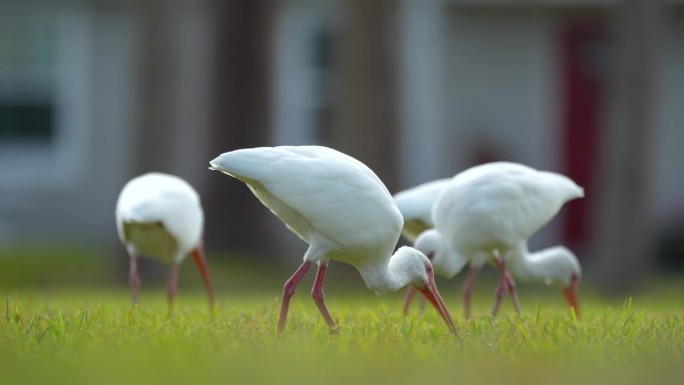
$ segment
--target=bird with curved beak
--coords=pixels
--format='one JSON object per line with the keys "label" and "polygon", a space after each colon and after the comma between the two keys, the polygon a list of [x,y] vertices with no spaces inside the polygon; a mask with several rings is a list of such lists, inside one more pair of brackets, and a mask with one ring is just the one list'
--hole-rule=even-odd
{"label": "bird with curved beak", "polygon": [[118,199],[116,209],[116,223],[119,237],[129,253],[130,259],[129,281],[133,303],[137,305],[140,280],[137,264],[138,257],[142,255],[156,258],[170,265],[170,270],[167,288],[167,295],[170,313],[172,311],[178,278],[178,269],[181,262],[190,254],[193,258],[203,279],[210,306],[214,304],[214,294],[209,272],[205,260],[202,238],[204,217],[198,193],[187,182],[176,176],[160,173],[148,173],[132,179],[123,188]]}
{"label": "bird with curved beak", "polygon": [[435,284],[432,265],[425,255],[413,248],[401,247],[392,254],[400,235],[404,220],[384,184],[369,168],[359,161],[338,151],[323,146],[282,146],[241,149],[225,153],[210,162],[211,168],[229,175],[247,184],[252,193],[294,233],[309,245],[300,266],[283,287],[281,310],[278,325],[278,332],[284,331],[291,297],[296,287],[313,263],[317,264],[318,268],[311,295],[325,321],[333,331],[338,329],[324,301],[323,284],[329,261],[336,260],[350,264],[358,270],[368,287],[378,294],[397,290],[407,285],[415,286],[434,306],[452,333],[456,333],[456,328]]}
{"label": "bird with curved beak", "polygon": [[[405,227],[403,231],[406,237],[414,242],[414,246],[430,258],[437,274],[449,278],[459,273],[468,263],[472,267],[464,286],[464,300],[467,318],[469,314],[470,293],[480,267],[485,263],[491,263],[500,268],[500,282],[492,314],[497,314],[504,292],[510,292],[517,310],[521,311],[513,277],[523,280],[562,284],[569,305],[579,317],[579,299],[578,290],[581,271],[576,257],[566,248],[559,246],[533,253],[527,251],[527,238],[552,218],[566,201],[583,196],[583,190],[568,178],[559,174],[539,171],[517,164],[505,162],[496,162],[471,168],[450,179],[442,179],[424,184],[395,194],[395,199],[407,223],[420,223],[424,228],[437,227],[423,232],[416,238],[414,231]],[[409,288],[404,305],[404,313],[407,313],[414,292]],[[443,232],[449,236],[448,243],[443,237]],[[441,225],[434,226],[439,221]]]}

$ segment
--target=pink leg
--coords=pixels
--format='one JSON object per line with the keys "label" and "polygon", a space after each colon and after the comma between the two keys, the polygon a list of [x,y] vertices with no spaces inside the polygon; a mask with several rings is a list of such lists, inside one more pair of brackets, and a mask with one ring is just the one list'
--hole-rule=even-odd
{"label": "pink leg", "polygon": [[496,317],[496,313],[499,313],[499,308],[503,299],[504,294],[508,291],[508,284],[506,280],[506,275],[505,270],[503,266],[503,262],[497,258],[495,261],[496,265],[499,269],[499,284],[496,288],[496,299],[494,302],[494,307],[492,310],[492,316]]}
{"label": "pink leg", "polygon": [[515,309],[519,316],[521,314],[521,310],[519,298],[517,294],[516,285],[515,281],[508,271],[507,270],[506,275],[506,276],[508,284],[508,289],[509,293],[511,296]]}
{"label": "pink leg", "polygon": [[137,256],[131,253],[130,258],[129,283],[132,297],[132,302],[135,307],[139,302],[139,289],[141,281],[139,275],[137,265]]}
{"label": "pink leg", "polygon": [[[408,286],[404,304],[403,311],[403,315],[408,315],[409,311],[410,305],[417,291],[416,287]],[[426,298],[424,296],[420,296],[419,299],[420,313],[422,314],[425,309]],[[433,253],[429,253],[427,256],[429,260],[433,261],[432,260]]]}
{"label": "pink leg", "polygon": [[[403,314],[408,316],[409,312],[410,305],[417,291],[413,286],[408,286],[407,291],[403,308]],[[421,315],[425,309],[426,299],[423,295],[418,298],[419,304],[419,309]]]}
{"label": "pink leg", "polygon": [[319,310],[330,328],[332,333],[336,333],[337,329],[336,325],[324,302],[324,298],[323,285],[325,277],[325,273],[327,269],[327,262],[323,263],[319,262],[317,273],[311,293],[311,295]]}
{"label": "pink leg", "polygon": [[278,330],[279,333],[283,331],[285,326],[288,312],[290,299],[294,295],[296,287],[310,267],[312,263],[305,261],[296,271],[291,277],[285,284],[283,288],[282,301],[280,315],[279,317]]}
{"label": "pink leg", "polygon": [[471,313],[471,304],[472,290],[475,282],[477,278],[479,272],[479,268],[471,266],[470,270],[467,277],[463,287],[463,295],[465,311],[465,318],[469,320]]}
{"label": "pink leg", "polygon": [[495,304],[492,310],[492,316],[496,316],[500,307],[501,303],[506,292],[509,292],[512,298],[516,311],[520,314],[519,298],[518,298],[515,286],[515,281],[507,270],[505,262],[496,256],[494,260],[499,272],[499,284],[496,290],[496,299]]}
{"label": "pink leg", "polygon": [[177,286],[178,276],[178,263],[174,261],[171,265],[170,270],[167,287],[167,297],[169,308],[169,313],[170,315],[173,311],[174,300]]}
{"label": "pink leg", "polygon": [[406,295],[403,308],[403,314],[408,316],[409,312],[410,305],[417,291],[413,286],[409,286],[407,289]]}
{"label": "pink leg", "polygon": [[420,296],[419,299],[419,304],[420,314],[421,314],[425,311],[426,301],[426,297],[422,296]]}

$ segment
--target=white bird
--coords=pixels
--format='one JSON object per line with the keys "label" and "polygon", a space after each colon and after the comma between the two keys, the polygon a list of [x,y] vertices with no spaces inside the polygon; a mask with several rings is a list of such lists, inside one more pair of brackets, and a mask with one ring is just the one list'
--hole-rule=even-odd
{"label": "white bird", "polygon": [[[429,233],[419,236],[423,232],[430,229],[434,226],[432,219],[432,206],[443,191],[451,181],[450,177],[421,184],[394,194],[394,199],[404,218],[404,227],[401,233],[419,250],[423,251],[432,262],[435,273],[446,278],[451,278],[460,272],[468,262],[461,254],[441,252],[435,254],[435,249],[439,248],[439,237],[430,236]],[[539,282],[562,286],[565,297],[571,308],[579,309],[579,302],[573,305],[572,301],[578,300],[578,281],[581,276],[581,267],[575,255],[569,250],[562,246],[556,246],[536,252],[530,254],[526,240],[520,242],[519,246],[512,250],[506,258],[510,274],[516,279],[528,282]],[[409,307],[415,293],[409,286],[403,308],[404,314],[408,314]]]}
{"label": "white bird", "polygon": [[448,278],[453,277],[467,264],[472,268],[465,282],[463,292],[466,318],[470,317],[470,300],[473,286],[480,268],[487,262],[492,262],[500,269],[500,281],[492,314],[496,315],[506,290],[511,294],[517,311],[521,311],[515,288],[515,282],[508,271],[507,264],[511,264],[513,273],[523,278],[558,282],[565,285],[565,294],[569,305],[579,316],[579,304],[578,289],[581,273],[576,259],[572,253],[559,253],[557,248],[530,255],[527,249],[527,239],[556,215],[565,202],[584,196],[583,189],[568,178],[557,173],[538,171],[523,165],[505,162],[496,162],[473,167],[458,174],[450,181],[432,208],[432,218],[435,228],[420,235],[413,246],[431,257],[437,273]]}
{"label": "white bird", "polygon": [[[529,252],[526,240],[522,241],[504,257],[508,271],[513,278],[526,282],[539,282],[551,285],[561,286],[566,300],[571,310],[579,317],[579,285],[581,277],[581,267],[575,255],[568,249],[562,246],[555,246],[535,252]],[[446,251],[441,243],[441,236],[434,230],[427,230],[419,236],[414,245],[415,248],[429,255],[436,274],[446,278],[450,278],[459,273],[468,262],[464,256],[452,251]],[[410,291],[407,294],[404,306],[404,313],[408,314],[408,309],[414,293]],[[519,303],[514,295],[514,300],[519,310]],[[515,282],[509,281],[508,285],[515,285]],[[495,307],[494,314],[499,307]],[[466,314],[470,313],[467,309]]]}
{"label": "white bird", "polygon": [[137,305],[140,280],[137,265],[137,258],[142,255],[156,258],[170,265],[170,272],[168,280],[167,295],[170,311],[173,307],[173,302],[177,285],[178,266],[188,254],[192,254],[204,282],[210,305],[213,306],[214,294],[205,260],[202,241],[204,216],[198,194],[188,183],[179,177],[160,173],[148,173],[131,179],[121,191],[116,208],[116,222],[119,237],[129,253],[130,261],[129,282],[132,294],[133,303]]}
{"label": "white bird", "polygon": [[397,290],[407,285],[413,285],[431,301],[453,334],[456,329],[436,286],[431,264],[425,255],[410,247],[401,247],[392,255],[401,231],[403,219],[386,187],[372,171],[358,160],[330,148],[318,146],[283,146],[242,149],[225,153],[210,162],[211,168],[232,176],[246,183],[255,196],[301,239],[309,244],[301,265],[284,285],[278,328],[279,332],[284,331],[290,300],[297,285],[313,263],[317,263],[318,269],[311,294],[313,299],[331,330],[336,331],[336,325],[324,302],[323,283],[328,263],[331,259],[351,264],[359,271],[367,286],[378,294]]}

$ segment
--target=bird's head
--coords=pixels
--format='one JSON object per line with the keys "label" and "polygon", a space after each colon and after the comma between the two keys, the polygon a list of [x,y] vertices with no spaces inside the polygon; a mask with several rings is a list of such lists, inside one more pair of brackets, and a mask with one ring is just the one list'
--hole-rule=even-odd
{"label": "bird's head", "polygon": [[433,267],[428,257],[422,252],[414,248],[405,246],[398,249],[390,261],[391,269],[397,274],[404,276],[404,281],[413,286],[420,289],[429,285],[430,280],[430,276],[434,277]]}
{"label": "bird's head", "polygon": [[563,293],[569,307],[575,314],[578,319],[580,315],[579,288],[581,277],[581,267],[575,254],[568,249],[562,246],[556,246],[543,251],[542,252],[547,260],[554,265],[554,270],[555,274],[549,277],[546,283],[551,284],[560,284],[563,288]]}
{"label": "bird's head", "polygon": [[446,306],[437,288],[434,278],[434,272],[433,267],[429,259],[421,252],[417,249],[405,246],[397,250],[390,262],[390,269],[396,274],[403,275],[403,280],[414,287],[426,297],[439,313],[447,324],[451,332],[457,334],[456,328],[453,322]]}

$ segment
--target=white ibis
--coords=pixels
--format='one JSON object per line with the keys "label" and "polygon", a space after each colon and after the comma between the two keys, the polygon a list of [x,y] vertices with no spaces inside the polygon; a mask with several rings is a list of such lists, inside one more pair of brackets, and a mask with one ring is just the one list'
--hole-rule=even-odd
{"label": "white ibis", "polygon": [[[575,255],[568,249],[562,246],[556,246],[530,253],[527,246],[527,240],[523,240],[504,257],[508,271],[513,278],[526,282],[540,282],[551,285],[561,286],[569,307],[579,318],[579,282],[581,278],[581,267]],[[451,278],[460,272],[469,261],[462,255],[450,250],[442,243],[440,234],[435,230],[427,230],[419,236],[415,243],[414,247],[429,255],[436,273],[446,278]],[[407,294],[404,306],[404,314],[408,314],[408,309],[414,293],[410,291]],[[519,311],[519,304],[513,292],[514,303]],[[515,282],[509,280],[507,284],[514,286]],[[498,304],[493,311],[494,316],[498,309]],[[466,309],[466,313],[468,316],[470,310]],[[497,262],[492,258],[491,262]],[[466,291],[464,287],[464,296]]]}
{"label": "white ibis", "polygon": [[[458,174],[444,186],[444,190],[433,207],[432,212],[435,229],[426,231],[417,238],[414,246],[430,257],[438,274],[450,278],[459,272],[467,263],[472,267],[463,288],[466,319],[470,316],[470,300],[473,286],[480,268],[486,262],[494,262],[500,270],[500,281],[492,314],[496,315],[506,290],[510,293],[518,313],[520,309],[514,281],[507,269],[507,263],[511,265],[512,274],[525,279],[564,284],[564,293],[570,307],[579,317],[579,304],[578,289],[581,272],[576,257],[565,248],[554,248],[531,254],[527,250],[527,239],[535,232],[555,216],[565,202],[583,196],[583,190],[567,177],[556,173],[540,171],[519,164],[504,162],[495,162],[474,167]],[[410,290],[403,308],[406,312],[412,296]]]}
{"label": "white ibis", "polygon": [[[436,274],[447,278],[451,278],[460,272],[468,262],[463,256],[453,252],[440,250],[440,238],[428,233],[419,237],[422,232],[433,227],[432,216],[432,206],[451,180],[451,178],[445,178],[421,184],[395,194],[394,199],[404,218],[405,223],[402,232],[405,237],[413,243],[416,248],[424,252],[432,262]],[[540,282],[562,286],[564,294],[571,308],[579,310],[579,304],[571,301],[578,301],[578,281],[581,276],[581,268],[575,255],[569,250],[562,246],[557,246],[533,253],[528,252],[527,241],[522,241],[507,257],[508,268],[512,276],[523,281],[532,282]],[[408,314],[408,309],[416,291],[409,287],[403,309],[404,314]]]}
{"label": "white ibis", "polygon": [[279,333],[284,330],[290,301],[297,285],[314,262],[318,268],[311,294],[320,312],[333,332],[337,327],[324,302],[323,284],[328,263],[332,259],[350,264],[359,271],[367,286],[378,294],[397,290],[407,285],[413,285],[432,303],[453,333],[457,331],[435,284],[431,263],[424,254],[410,247],[401,247],[392,255],[401,231],[403,219],[386,187],[376,175],[360,161],[330,148],[318,146],[284,146],[241,149],[225,153],[210,162],[212,169],[220,171],[246,183],[255,196],[301,239],[309,244],[301,265],[284,285],[278,327]]}
{"label": "white ibis", "polygon": [[199,197],[195,190],[185,181],[178,177],[160,173],[148,173],[131,179],[121,191],[116,208],[116,221],[119,237],[129,253],[130,259],[129,280],[133,303],[137,305],[140,280],[137,265],[137,258],[142,255],[156,258],[170,265],[167,292],[170,312],[173,308],[173,302],[177,285],[178,266],[189,253],[196,263],[204,282],[210,305],[213,306],[214,296],[209,273],[205,261],[202,239],[204,216]]}

